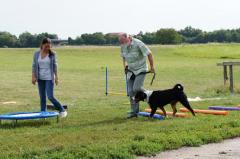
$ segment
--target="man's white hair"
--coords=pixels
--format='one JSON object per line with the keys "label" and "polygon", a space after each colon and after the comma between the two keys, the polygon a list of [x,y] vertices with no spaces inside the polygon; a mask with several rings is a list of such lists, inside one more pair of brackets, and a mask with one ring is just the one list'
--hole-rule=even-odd
{"label": "man's white hair", "polygon": [[119,36],[124,36],[122,37],[128,38],[130,36],[126,33],[123,33],[119,34]]}
{"label": "man's white hair", "polygon": [[127,38],[131,36],[130,35],[124,32],[118,32],[114,33],[107,33],[110,35],[114,35],[119,37],[123,36]]}

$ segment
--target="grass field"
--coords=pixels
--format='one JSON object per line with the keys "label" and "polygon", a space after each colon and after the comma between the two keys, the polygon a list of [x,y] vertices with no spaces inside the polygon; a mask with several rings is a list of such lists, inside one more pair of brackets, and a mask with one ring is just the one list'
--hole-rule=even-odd
{"label": "grass field", "polygon": [[[87,158],[111,158],[118,159],[133,158],[139,155],[153,155],[161,151],[178,148],[182,146],[198,146],[205,143],[218,142],[226,138],[240,136],[240,112],[230,112],[229,116],[198,115],[194,117],[183,119],[170,117],[163,121],[159,121],[141,117],[129,120],[126,117],[129,106],[122,104],[128,101],[127,97],[119,96],[105,96],[105,65],[109,66],[110,90],[115,91],[125,91],[125,86],[120,49],[116,47],[66,47],[56,49],[59,61],[59,72],[60,84],[56,88],[56,97],[61,101],[69,105],[69,117],[58,123],[51,119],[46,122],[41,121],[20,121],[17,126],[13,127],[11,122],[4,122],[0,128],[0,158],[30,158],[39,159],[52,158],[56,159]],[[240,57],[240,44],[208,44],[202,45],[152,46],[150,50],[154,53],[157,76],[153,86],[149,85],[151,78],[150,74],[145,81],[145,88],[152,89],[163,89],[172,87],[176,83],[183,84],[188,97],[222,97],[222,100],[198,102],[191,102],[192,108],[206,108],[210,105],[233,105],[240,104],[240,97],[237,93],[230,94],[227,87],[223,86],[222,68],[216,66],[216,63],[226,60],[237,61]],[[22,111],[36,111],[40,110],[37,88],[31,84],[31,70],[32,54],[37,49],[0,49],[0,102],[11,101],[16,101],[18,104],[4,105],[0,104],[0,113]],[[236,93],[240,91],[240,68],[234,69]],[[141,109],[147,108],[147,104],[142,102]]]}

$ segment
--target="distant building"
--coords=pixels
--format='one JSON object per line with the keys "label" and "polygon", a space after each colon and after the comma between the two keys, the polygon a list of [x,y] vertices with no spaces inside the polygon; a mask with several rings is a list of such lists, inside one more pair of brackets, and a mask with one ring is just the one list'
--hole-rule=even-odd
{"label": "distant building", "polygon": [[68,43],[69,45],[68,40],[56,39],[51,39],[52,45],[59,46],[64,45],[68,45]]}

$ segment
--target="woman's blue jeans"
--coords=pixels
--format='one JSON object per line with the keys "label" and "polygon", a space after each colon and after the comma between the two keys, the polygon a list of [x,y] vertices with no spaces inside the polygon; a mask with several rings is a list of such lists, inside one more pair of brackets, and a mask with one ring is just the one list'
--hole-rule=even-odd
{"label": "woman's blue jeans", "polygon": [[38,86],[40,99],[41,111],[47,111],[46,94],[48,98],[56,108],[57,109],[61,112],[64,112],[65,111],[63,107],[59,101],[54,97],[54,84],[52,80],[38,80]]}

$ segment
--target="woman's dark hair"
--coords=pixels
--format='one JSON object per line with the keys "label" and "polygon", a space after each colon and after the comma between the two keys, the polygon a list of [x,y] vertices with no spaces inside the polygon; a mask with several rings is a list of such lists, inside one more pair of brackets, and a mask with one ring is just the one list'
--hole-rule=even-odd
{"label": "woman's dark hair", "polygon": [[[42,45],[47,44],[51,44],[51,39],[47,38],[44,38],[41,43],[40,48],[41,49],[42,49]],[[55,55],[54,54],[54,53],[50,48],[49,52],[49,56]]]}

